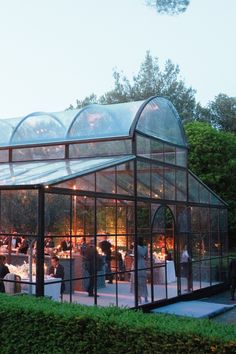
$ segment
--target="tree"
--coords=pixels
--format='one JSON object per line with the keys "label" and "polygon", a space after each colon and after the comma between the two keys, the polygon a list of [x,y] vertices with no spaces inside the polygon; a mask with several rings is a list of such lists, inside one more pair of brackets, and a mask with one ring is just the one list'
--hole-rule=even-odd
{"label": "tree", "polygon": [[165,14],[174,15],[179,14],[185,12],[190,2],[190,0],[146,0],[146,3],[148,6],[155,7],[158,13]]}
{"label": "tree", "polygon": [[[163,71],[159,65],[158,58],[153,57],[148,50],[144,60],[141,64],[139,72],[135,75],[133,77],[131,81],[123,74],[115,70],[113,74],[114,80],[114,88],[103,95],[99,98],[93,94],[83,100],[77,100],[77,104],[76,108],[80,108],[90,103],[95,103],[108,104],[125,102],[143,100],[156,95],[167,98],[173,103],[184,122],[193,119],[196,105],[195,96],[195,91],[191,87],[187,87],[182,79],[179,78],[180,72],[178,65],[174,65],[170,60],[167,60]],[[72,104],[69,108],[73,108]]]}
{"label": "tree", "polygon": [[235,199],[236,193],[236,138],[234,134],[217,130],[208,124],[201,122],[193,122],[185,124],[185,130],[190,147],[189,156],[189,167],[195,174],[224,200],[229,204],[229,232],[232,237],[236,232],[236,203]]}
{"label": "tree", "polygon": [[224,131],[229,131],[236,133],[236,97],[230,97],[225,94],[220,93],[219,95],[215,97],[215,100],[209,103],[208,106],[210,114],[209,116],[210,118],[211,124],[217,128]]}

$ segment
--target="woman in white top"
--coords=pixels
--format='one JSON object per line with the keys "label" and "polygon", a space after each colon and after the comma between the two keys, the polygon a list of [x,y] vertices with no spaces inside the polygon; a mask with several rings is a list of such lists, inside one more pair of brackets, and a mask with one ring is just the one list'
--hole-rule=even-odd
{"label": "woman in white top", "polygon": [[[145,261],[147,257],[148,253],[148,250],[146,246],[144,246],[142,237],[138,237],[137,253],[137,257],[138,277],[138,301],[141,305],[142,301],[142,296],[145,300],[145,302],[148,302],[147,280],[146,262]],[[134,272],[132,272],[131,281],[131,293],[135,293],[134,280]],[[132,270],[134,269],[134,265],[133,263]]]}

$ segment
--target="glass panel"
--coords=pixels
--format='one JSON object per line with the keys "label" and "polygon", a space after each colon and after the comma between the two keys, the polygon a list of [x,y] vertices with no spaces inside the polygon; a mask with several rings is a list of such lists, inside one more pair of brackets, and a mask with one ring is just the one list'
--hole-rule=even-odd
{"label": "glass panel", "polygon": [[137,154],[145,157],[150,158],[150,146],[151,140],[149,138],[142,136],[138,134],[136,134],[137,146]]}
{"label": "glass panel", "polygon": [[209,204],[210,200],[209,202],[210,197],[209,192],[204,186],[199,184],[199,194],[200,202],[203,203]]}
{"label": "glass panel", "polygon": [[186,201],[187,197],[187,178],[186,171],[178,170],[176,170],[176,199],[180,201]]}
{"label": "glass panel", "polygon": [[164,193],[165,199],[170,200],[175,200],[175,169],[170,169],[172,168],[165,167],[164,170]]}
{"label": "glass panel", "polygon": [[9,151],[7,150],[0,150],[0,162],[8,162],[9,160]]}
{"label": "glass panel", "polygon": [[208,190],[205,186],[192,175],[189,172],[188,176],[189,184],[189,200],[193,202],[199,202],[209,204],[209,203],[215,205],[224,205],[215,195]]}
{"label": "glass panel", "polygon": [[138,201],[137,208],[137,223],[138,233],[139,235],[150,234],[150,220],[151,216],[150,214],[151,212],[149,203],[139,202]]}
{"label": "glass panel", "polygon": [[103,234],[115,235],[116,233],[116,200],[112,199],[106,199],[98,198],[97,201],[96,215],[97,223],[97,235],[105,235]]}
{"label": "glass panel", "polygon": [[33,234],[37,234],[38,204],[38,192],[31,190],[16,190],[10,191],[1,191],[1,233],[14,233]]}
{"label": "glass panel", "polygon": [[143,102],[142,101],[138,102],[130,102],[112,105],[106,105],[102,106],[96,105],[91,105],[80,111],[72,125],[69,130],[67,134],[67,139],[83,139],[96,137],[98,138],[102,137],[121,136],[128,136],[129,134],[131,125],[138,110]]}
{"label": "glass panel", "polygon": [[151,186],[152,198],[164,199],[163,198],[163,192],[164,188],[163,183],[163,167],[155,164],[152,164],[151,167],[152,168],[151,173]]}
{"label": "glass panel", "polygon": [[150,163],[142,162],[138,161],[137,164],[137,194],[140,196],[145,196],[150,197]]}
{"label": "glass panel", "polygon": [[38,114],[31,115],[23,119],[19,125],[14,132],[11,138],[11,143],[14,144],[33,143],[38,142],[53,141],[63,139],[65,134],[65,128],[63,124],[57,118],[50,114],[42,114],[38,113]]}
{"label": "glass panel", "polygon": [[184,149],[183,149],[176,147],[176,165],[186,167],[187,165],[187,151]]}
{"label": "glass panel", "polygon": [[116,168],[116,172],[117,194],[133,195],[134,193],[134,165],[133,161],[129,161],[131,162],[127,162],[124,164],[118,165]]}
{"label": "glass panel", "polygon": [[63,235],[70,234],[70,196],[51,194],[45,194],[45,234],[51,233],[53,235]]}
{"label": "glass panel", "polygon": [[189,201],[194,202],[199,202],[199,188],[198,190],[199,185],[198,181],[189,173],[188,175],[189,191]]}
{"label": "glass panel", "polygon": [[[89,235],[94,235],[95,231],[95,202],[94,198],[92,198],[85,196],[73,196],[72,199],[72,227],[73,235],[80,236],[78,237],[83,237]],[[76,244],[78,240],[76,238]]]}
{"label": "glass panel", "polygon": [[176,163],[175,154],[175,147],[172,146],[167,144],[164,144],[164,159],[166,163],[174,164]]}
{"label": "glass panel", "polygon": [[154,98],[145,106],[139,118],[137,126],[137,130],[156,137],[168,142],[174,143],[180,145],[185,146],[187,145],[183,130],[181,121],[175,109],[171,103],[167,100],[163,98]]}
{"label": "glass panel", "polygon": [[76,190],[91,191],[95,191],[95,174],[91,174],[83,176],[71,180],[60,183],[53,187],[70,189]]}
{"label": "glass panel", "polygon": [[58,146],[53,146],[37,147],[31,148],[13,149],[12,152],[12,160],[15,161],[37,160],[58,159],[65,158],[65,146],[63,145],[56,145]]}
{"label": "glass panel", "polygon": [[190,219],[191,211],[190,207],[181,206],[177,206],[177,222],[178,232],[181,233],[189,233],[191,230],[191,224]]}
{"label": "glass panel", "polygon": [[200,213],[200,208],[196,207],[191,207],[191,231],[194,232],[200,232],[201,230]]}
{"label": "glass panel", "polygon": [[134,157],[105,157],[103,158],[73,160],[43,162],[39,162],[41,161],[29,163],[25,162],[19,163],[3,164],[0,171],[0,185],[26,185],[47,183],[50,184],[56,184],[57,180],[59,183],[63,180],[74,175],[85,174],[92,172],[98,169],[103,168],[109,167],[109,165],[117,163],[118,164],[130,160]]}
{"label": "glass panel", "polygon": [[[117,234],[126,234],[126,235],[134,233],[135,229],[134,228],[134,202],[123,200],[117,200]],[[127,242],[126,241],[123,237],[118,237],[117,240],[119,246],[125,246],[127,245],[122,242]]]}
{"label": "glass panel", "polygon": [[112,193],[116,193],[115,177],[115,168],[109,168],[111,169],[106,169],[99,172],[96,172],[96,192]]}
{"label": "glass panel", "polygon": [[157,140],[151,139],[151,158],[154,159],[161,161],[163,161],[164,158],[163,153],[163,143]]}
{"label": "glass panel", "polygon": [[99,156],[116,155],[120,155],[131,154],[132,152],[132,147],[131,140],[111,140],[113,141],[99,142],[88,143],[78,144],[70,144],[69,147],[69,154],[70,158],[89,157],[89,156],[94,157]]}

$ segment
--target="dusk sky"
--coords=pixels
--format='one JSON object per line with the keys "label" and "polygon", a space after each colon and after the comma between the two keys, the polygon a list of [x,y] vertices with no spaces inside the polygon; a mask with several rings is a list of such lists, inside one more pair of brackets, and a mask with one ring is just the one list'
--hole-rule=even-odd
{"label": "dusk sky", "polygon": [[235,44],[236,22],[236,0],[191,0],[186,13],[176,16],[159,15],[154,9],[145,6],[144,0],[28,0],[0,0],[0,118],[15,117],[21,116],[37,111],[60,111],[75,103],[76,98],[81,99],[93,92],[99,95],[112,88],[113,84],[112,72],[114,68],[125,73],[130,78],[137,72],[147,50],[154,56],[159,57],[161,67],[168,58],[175,64],[179,64],[182,78],[197,91],[196,97],[203,105],[220,93],[225,93],[230,96],[236,96],[236,79],[235,74],[236,52]]}

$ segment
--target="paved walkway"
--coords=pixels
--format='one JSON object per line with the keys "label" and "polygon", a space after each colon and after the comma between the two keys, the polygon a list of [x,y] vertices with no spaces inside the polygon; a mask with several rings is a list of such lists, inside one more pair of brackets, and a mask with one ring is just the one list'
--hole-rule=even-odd
{"label": "paved walkway", "polygon": [[233,305],[235,306],[234,308],[223,313],[212,318],[212,320],[217,322],[219,323],[236,324],[236,305],[236,301],[231,301],[230,298],[230,293],[229,291],[225,291],[225,292],[206,298],[201,299],[202,301],[207,302],[224,304],[229,305]]}

